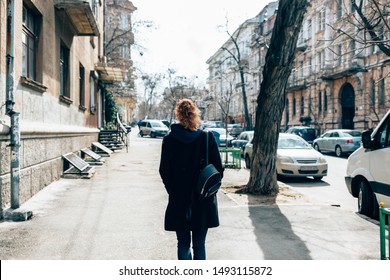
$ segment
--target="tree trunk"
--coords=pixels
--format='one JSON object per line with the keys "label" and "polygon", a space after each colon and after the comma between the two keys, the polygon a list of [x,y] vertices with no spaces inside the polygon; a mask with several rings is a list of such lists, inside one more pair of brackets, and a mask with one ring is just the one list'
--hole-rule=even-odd
{"label": "tree trunk", "polygon": [[275,195],[279,192],[276,175],[276,157],[278,137],[282,115],[285,105],[285,101],[286,95],[285,90],[294,58],[299,33],[308,4],[308,0],[280,0],[277,15],[269,48],[266,56],[260,92],[257,99],[256,120],[254,132],[252,161],[249,181],[247,185],[247,191],[254,194]]}
{"label": "tree trunk", "polygon": [[243,67],[240,66],[240,75],[242,92],[244,109],[245,115],[245,120],[246,124],[245,126],[246,130],[252,130],[252,126],[251,119],[249,115],[248,107],[247,102],[246,86],[245,84],[244,71]]}

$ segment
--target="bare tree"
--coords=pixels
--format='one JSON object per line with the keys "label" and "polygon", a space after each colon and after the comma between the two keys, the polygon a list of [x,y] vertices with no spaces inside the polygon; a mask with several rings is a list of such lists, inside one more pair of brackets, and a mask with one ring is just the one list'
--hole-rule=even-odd
{"label": "bare tree", "polygon": [[163,75],[159,73],[154,73],[156,74],[143,74],[141,75],[141,79],[143,83],[144,91],[144,96],[143,101],[140,107],[141,114],[143,114],[143,117],[151,117],[153,114],[153,108],[154,102],[159,93],[155,90],[157,90],[158,86],[161,82]]}
{"label": "bare tree", "polygon": [[246,126],[246,130],[252,130],[253,126],[252,127],[252,122],[249,114],[247,98],[245,78],[245,74],[247,73],[248,67],[248,61],[242,58],[241,50],[239,44],[239,38],[241,33],[246,26],[247,22],[245,22],[239,26],[239,27],[232,35],[228,29],[228,20],[226,20],[226,28],[225,32],[228,34],[229,38],[233,44],[234,49],[229,49],[223,45],[222,49],[226,51],[229,55],[236,63],[240,78],[240,84],[243,102]]}
{"label": "bare tree", "polygon": [[247,191],[254,194],[274,195],[279,192],[279,187],[277,183],[275,164],[278,138],[282,116],[285,107],[286,93],[285,91],[289,75],[290,75],[295,53],[298,36],[308,4],[308,0],[280,0],[277,14],[269,49],[266,56],[260,92],[257,99],[256,119],[253,143],[253,154],[249,181],[247,185]]}

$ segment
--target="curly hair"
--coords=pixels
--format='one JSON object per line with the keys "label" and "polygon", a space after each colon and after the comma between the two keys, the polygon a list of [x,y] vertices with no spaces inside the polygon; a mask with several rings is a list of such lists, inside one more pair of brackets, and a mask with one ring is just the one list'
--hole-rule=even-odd
{"label": "curly hair", "polygon": [[177,103],[176,110],[176,117],[183,126],[187,129],[194,131],[198,129],[200,124],[200,112],[193,101],[189,99],[182,99]]}

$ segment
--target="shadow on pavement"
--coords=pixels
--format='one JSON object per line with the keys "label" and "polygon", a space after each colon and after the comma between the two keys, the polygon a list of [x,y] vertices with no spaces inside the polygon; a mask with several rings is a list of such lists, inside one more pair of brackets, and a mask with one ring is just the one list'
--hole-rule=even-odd
{"label": "shadow on pavement", "polygon": [[264,255],[265,260],[311,260],[310,252],[303,241],[295,234],[289,221],[281,211],[277,205],[273,205],[271,206],[249,207],[249,216],[252,222],[254,231],[258,244]]}

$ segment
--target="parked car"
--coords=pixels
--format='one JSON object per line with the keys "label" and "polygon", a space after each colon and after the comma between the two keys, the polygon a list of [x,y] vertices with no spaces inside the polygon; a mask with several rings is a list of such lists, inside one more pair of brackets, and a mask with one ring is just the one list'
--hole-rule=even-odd
{"label": "parked car", "polygon": [[361,132],[357,130],[341,129],[336,129],[334,130],[330,130],[326,132],[318,138],[313,141],[313,146],[317,151],[322,152],[333,152],[339,157],[345,154],[352,153],[360,147],[361,143]]}
{"label": "parked car", "polygon": [[228,128],[228,133],[234,137],[237,137],[242,131],[243,133],[243,129],[241,125],[237,124],[228,124],[227,130]]}
{"label": "parked car", "polygon": [[244,153],[245,145],[252,139],[254,135],[254,131],[253,130],[251,131],[243,131],[236,139],[232,140],[232,147],[239,148],[241,149],[241,156],[244,157]]}
{"label": "parked car", "polygon": [[316,133],[315,129],[310,127],[304,126],[295,126],[297,127],[292,127],[287,130],[286,133],[293,134],[297,135],[301,137],[306,141],[311,144],[313,143],[313,141],[316,137]]}
{"label": "parked car", "polygon": [[[327,175],[327,171],[328,167],[327,162],[324,156],[313,148],[313,147],[299,136],[293,134],[281,133],[279,135],[278,142],[276,164],[276,172],[278,176],[295,177],[302,177],[313,176],[314,180],[318,181]],[[253,138],[245,147],[245,163],[247,169],[251,167],[253,144]]]}
{"label": "parked car", "polygon": [[352,196],[358,198],[358,212],[367,216],[377,219],[379,218],[379,210],[378,206],[380,202],[384,203],[386,207],[390,207],[390,109],[374,131],[370,130],[362,132],[362,146],[349,156],[347,164],[347,168],[345,180],[348,189]]}
{"label": "parked car", "polygon": [[160,136],[160,137],[164,136],[168,133],[169,129],[168,128],[164,123],[159,120],[142,120],[140,124],[140,128],[139,135],[142,137],[146,135],[148,135],[153,138]]}
{"label": "parked car", "polygon": [[225,128],[225,123],[221,121],[207,121],[202,124],[203,129],[210,128]]}
{"label": "parked car", "polygon": [[234,137],[226,133],[226,129],[224,128],[209,128],[211,127],[204,129],[207,131],[212,131],[214,132],[214,136],[216,136],[217,133],[219,137],[219,141],[217,138],[217,143],[219,143],[219,146],[222,147],[230,147],[231,145],[232,140],[234,140]]}

